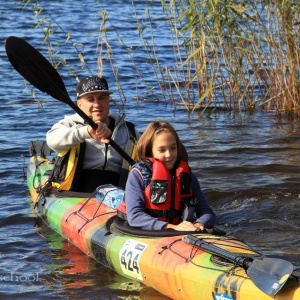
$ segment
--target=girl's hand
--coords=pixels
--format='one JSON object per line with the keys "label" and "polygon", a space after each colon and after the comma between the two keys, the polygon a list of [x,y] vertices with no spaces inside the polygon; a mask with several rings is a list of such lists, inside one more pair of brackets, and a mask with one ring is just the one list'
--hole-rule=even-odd
{"label": "girl's hand", "polygon": [[201,223],[194,223],[193,225],[196,229],[196,231],[203,231],[204,229],[204,225]]}
{"label": "girl's hand", "polygon": [[171,228],[178,231],[201,231],[205,228],[204,227],[201,223],[196,223],[194,224],[188,221],[184,221],[177,225],[170,224],[166,224],[163,228]]}

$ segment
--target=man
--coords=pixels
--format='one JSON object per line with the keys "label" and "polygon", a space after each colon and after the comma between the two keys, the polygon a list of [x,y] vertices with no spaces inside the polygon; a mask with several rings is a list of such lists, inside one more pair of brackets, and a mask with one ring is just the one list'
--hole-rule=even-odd
{"label": "man", "polygon": [[91,76],[81,80],[78,84],[76,89],[77,95],[77,104],[79,108],[95,122],[99,127],[95,130],[87,124],[85,124],[83,119],[77,114],[66,116],[52,127],[47,133],[46,137],[48,146],[58,153],[56,164],[53,173],[53,185],[60,190],[69,190],[83,192],[93,192],[97,186],[110,183],[115,185],[124,187],[128,172],[128,166],[120,155],[109,144],[109,137],[113,140],[131,156],[136,141],[139,137],[139,133],[135,130],[133,124],[129,122],[125,122],[124,117],[116,113],[110,113],[110,91],[106,80],[97,76]]}

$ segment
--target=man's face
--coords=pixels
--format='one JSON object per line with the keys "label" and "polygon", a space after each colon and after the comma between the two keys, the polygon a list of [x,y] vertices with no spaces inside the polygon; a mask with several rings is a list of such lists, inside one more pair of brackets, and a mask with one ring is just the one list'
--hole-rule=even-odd
{"label": "man's face", "polygon": [[108,123],[109,108],[109,104],[110,100],[109,94],[101,92],[94,92],[96,93],[91,93],[83,96],[78,99],[78,107],[90,117],[91,117],[94,122],[96,122],[100,121],[104,123]]}

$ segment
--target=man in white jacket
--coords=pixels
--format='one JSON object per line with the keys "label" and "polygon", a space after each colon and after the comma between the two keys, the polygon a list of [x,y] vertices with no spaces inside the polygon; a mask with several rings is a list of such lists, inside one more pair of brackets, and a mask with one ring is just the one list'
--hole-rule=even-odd
{"label": "man in white jacket", "polygon": [[[124,159],[109,144],[109,137],[115,141],[118,145],[130,155],[132,154],[133,147],[129,147],[129,143],[134,144],[139,137],[139,133],[134,128],[133,124],[129,122],[125,122],[124,117],[116,113],[110,113],[110,91],[106,80],[97,76],[92,76],[83,79],[79,82],[76,89],[77,93],[77,104],[79,108],[95,122],[99,127],[95,130],[85,122],[78,114],[67,116],[54,125],[47,133],[47,145],[63,157],[73,147],[77,145],[84,145],[80,151],[82,159],[76,166],[76,175],[71,184],[70,190],[84,192],[93,192],[97,186],[110,183],[119,186],[124,184],[124,178],[121,178],[122,168],[122,164],[124,165]],[[60,171],[60,179],[54,178],[54,181],[61,181],[66,180],[66,168],[61,162],[55,165]]]}

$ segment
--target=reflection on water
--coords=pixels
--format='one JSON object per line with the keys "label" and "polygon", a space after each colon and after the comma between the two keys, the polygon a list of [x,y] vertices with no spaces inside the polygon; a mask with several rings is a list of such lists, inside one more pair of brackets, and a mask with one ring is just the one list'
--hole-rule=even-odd
{"label": "reflection on water", "polygon": [[58,234],[44,225],[39,218],[36,226],[36,230],[38,234],[47,240],[48,247],[42,252],[45,257],[49,259],[49,263],[43,263],[44,270],[42,274],[38,274],[39,280],[48,285],[50,290],[61,289],[60,296],[70,297],[70,294],[74,299],[78,299],[84,294],[86,299],[112,299],[112,294],[115,299],[149,299],[166,300],[167,298],[151,288],[145,286],[141,283],[127,280],[113,271],[101,265],[93,259],[83,254],[80,250]]}

